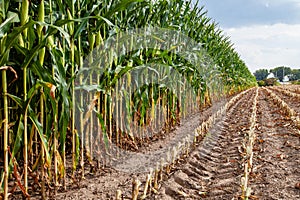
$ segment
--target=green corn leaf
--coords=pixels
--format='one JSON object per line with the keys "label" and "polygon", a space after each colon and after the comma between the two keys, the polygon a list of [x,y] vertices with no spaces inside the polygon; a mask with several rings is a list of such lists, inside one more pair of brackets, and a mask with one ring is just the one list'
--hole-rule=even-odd
{"label": "green corn leaf", "polygon": [[[75,156],[75,162],[76,160],[75,165],[77,165],[78,164],[80,152],[80,138],[77,131],[76,130],[75,138],[76,136],[75,140],[76,138],[76,145],[75,146],[76,148],[75,153],[76,151]],[[75,168],[76,170],[76,167]]]}
{"label": "green corn leaf", "polygon": [[27,34],[28,48],[31,49],[35,44],[35,42],[37,37],[35,33],[36,29],[34,26],[32,26],[27,29],[28,35]]}
{"label": "green corn leaf", "polygon": [[96,112],[97,117],[101,125],[102,129],[102,138],[104,142],[106,151],[110,150],[109,149],[110,141],[107,134],[105,123],[103,118],[101,114],[102,113]]}
{"label": "green corn leaf", "polygon": [[14,45],[14,48],[20,53],[25,56],[29,54],[29,50],[26,48],[17,43]]}
{"label": "green corn leaf", "polygon": [[53,80],[52,72],[43,66],[40,65],[40,62],[36,61],[31,64],[30,68],[33,73],[38,76],[39,80],[43,80],[43,82],[48,82],[54,84],[55,82],[54,78]]}
{"label": "green corn leaf", "polygon": [[0,38],[1,38],[6,34],[7,34],[10,29],[10,25],[15,22],[19,22],[20,21],[18,16],[17,13],[9,12],[8,11],[8,16],[6,17],[8,17],[2,24],[1,22],[0,29]]}
{"label": "green corn leaf", "polygon": [[60,27],[53,25],[51,25],[39,22],[40,25],[49,26],[50,28],[45,37],[42,41],[38,43],[35,47],[30,50],[29,55],[27,55],[24,62],[22,66],[22,68],[27,68],[34,57],[39,53],[40,49],[44,48],[49,37],[56,33],[57,29],[58,30],[64,35],[64,37],[69,44],[70,44],[70,40],[69,39],[70,37],[68,33],[66,32]]}
{"label": "green corn leaf", "polygon": [[62,114],[61,113],[59,121],[60,131],[60,138],[61,150],[63,151],[65,148],[65,144],[67,132],[67,128],[69,123],[70,114],[68,113],[70,113],[70,109],[68,108],[66,109],[64,105],[63,107],[63,111],[61,112]]}
{"label": "green corn leaf", "polygon": [[30,106],[30,100],[32,97],[34,93],[31,89],[28,93],[29,94],[31,94],[31,97],[25,102],[20,98],[14,95],[10,94],[7,95],[19,105],[24,111],[27,109],[28,109],[29,117],[39,134],[41,141],[41,143],[44,147],[46,154],[46,163],[49,167],[51,161],[50,156],[48,149],[48,144],[47,140],[44,135],[42,126],[38,120],[38,118],[36,114],[35,114],[33,110]]}
{"label": "green corn leaf", "polygon": [[129,5],[133,3],[144,2],[144,0],[122,0],[121,2],[114,6],[114,8],[107,12],[104,17],[106,18],[110,18],[111,16],[117,12],[119,12],[126,9]]}
{"label": "green corn leaf", "polygon": [[13,167],[13,158],[14,160],[16,155],[22,147],[23,143],[24,124],[23,123],[23,113],[20,117],[17,130],[16,132],[16,136],[14,142],[13,150],[12,151],[11,158],[9,166],[10,166],[10,171]]}
{"label": "green corn leaf", "polygon": [[30,21],[26,23],[26,24],[20,27],[14,28],[12,32],[7,35],[7,40],[6,38],[5,44],[1,44],[5,46],[1,47],[2,49],[3,54],[0,55],[0,66],[4,66],[7,61],[7,56],[12,46],[18,41],[19,37],[22,33],[23,31],[29,27],[34,25],[36,22],[32,20],[28,20]]}
{"label": "green corn leaf", "polygon": [[80,24],[78,28],[77,27],[76,31],[74,35],[74,38],[78,38],[79,34],[85,30],[89,19],[93,19],[100,20],[100,24],[96,28],[97,31],[99,28],[105,21],[108,26],[114,26],[114,25],[111,21],[104,17],[100,16],[87,16],[89,17],[85,17],[78,19],[73,20],[73,21],[80,22]]}

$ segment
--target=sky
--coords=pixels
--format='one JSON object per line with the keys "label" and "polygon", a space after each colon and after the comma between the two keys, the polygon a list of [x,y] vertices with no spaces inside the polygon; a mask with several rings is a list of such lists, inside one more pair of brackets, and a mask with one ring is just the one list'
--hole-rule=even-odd
{"label": "sky", "polygon": [[223,30],[225,35],[230,37],[232,42],[234,43],[234,47],[250,70],[252,73],[258,69],[271,69],[280,66],[285,66],[300,70],[300,0],[200,0],[200,4],[205,6],[205,8],[208,12],[207,15],[219,24],[219,28]]}

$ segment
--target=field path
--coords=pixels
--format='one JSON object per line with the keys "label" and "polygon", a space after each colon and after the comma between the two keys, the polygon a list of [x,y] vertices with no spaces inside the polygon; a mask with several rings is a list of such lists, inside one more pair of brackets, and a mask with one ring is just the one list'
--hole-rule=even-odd
{"label": "field path", "polygon": [[[296,184],[300,182],[300,143],[299,130],[294,126],[293,122],[286,117],[279,108],[272,103],[272,101],[267,98],[266,93],[261,90],[259,98],[258,115],[258,123],[256,131],[257,141],[255,144],[255,150],[253,172],[250,181],[250,186],[253,192],[253,200],[256,196],[259,199],[300,199],[300,192],[299,188],[296,188]],[[283,95],[278,94],[282,97]]]}
{"label": "field path", "polygon": [[179,170],[172,175],[169,180],[162,184],[162,188],[160,194],[153,199],[198,199],[202,198],[213,199],[237,199],[242,193],[240,185],[243,169],[240,161],[242,160],[241,156],[242,150],[241,146],[243,141],[244,135],[250,126],[250,119],[252,111],[252,102],[255,94],[253,89],[246,94],[226,113],[225,120],[219,121],[209,133],[202,143],[200,143],[198,147],[190,156],[185,164],[181,166]]}
{"label": "field path", "polygon": [[[162,185],[158,195],[153,196],[151,199],[241,199],[242,192],[241,185],[241,179],[244,174],[244,170],[242,166],[243,147],[243,139],[249,130],[252,110],[252,104],[254,97],[254,90],[250,90],[247,94],[242,97],[233,107],[229,109],[223,122],[218,122],[205,139],[195,150],[186,161]],[[254,152],[252,169],[250,172],[248,186],[252,191],[249,199],[300,199],[300,190],[298,187],[300,180],[300,155],[299,157],[300,143],[299,130],[287,116],[273,102],[263,89],[259,89],[255,130],[256,139],[254,145]]]}

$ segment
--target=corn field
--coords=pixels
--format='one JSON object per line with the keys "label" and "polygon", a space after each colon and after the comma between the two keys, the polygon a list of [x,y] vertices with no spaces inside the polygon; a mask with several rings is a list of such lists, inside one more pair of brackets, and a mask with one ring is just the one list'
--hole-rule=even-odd
{"label": "corn field", "polygon": [[[136,150],[155,135],[167,134],[179,125],[181,120],[211,105],[214,101],[237,93],[256,85],[256,81],[234,48],[229,37],[226,37],[213,20],[207,16],[205,8],[201,6],[201,1],[195,5],[190,2],[182,0],[112,0],[62,1],[42,0],[28,1],[0,0],[0,68],[1,72],[0,115],[0,152],[0,192],[3,199],[7,199],[17,191],[27,198],[34,192],[40,193],[43,199],[47,199],[47,192],[55,193],[60,189],[65,189],[68,180],[75,182],[84,178],[87,169],[96,170],[108,164],[107,157],[114,151],[109,144],[114,144],[121,149]],[[201,46],[193,52],[202,59],[194,64],[173,50],[171,45],[160,48],[165,38],[157,36],[153,49],[139,44],[140,48],[131,48],[137,38],[132,38],[123,43],[114,40],[122,38],[122,33],[128,33],[135,30],[147,30],[150,26],[179,32],[190,38]],[[119,48],[111,48],[100,62],[101,75],[91,77],[83,73],[86,63],[98,63],[90,55],[112,38],[116,44],[122,44],[125,52],[123,56],[117,56]],[[174,77],[178,75],[182,83],[172,83],[176,90],[181,92],[176,94],[162,83],[148,84],[138,90],[138,84],[131,84],[133,79],[137,82],[149,76],[151,80]],[[176,73],[165,70],[156,70],[153,63],[172,67]],[[82,88],[77,85],[96,85],[97,89],[92,92],[84,93],[83,89],[90,91],[88,87]],[[180,38],[173,38],[176,45],[180,45]],[[126,126],[127,122],[134,122],[137,126]],[[87,109],[85,114],[79,111],[85,107]],[[162,112],[156,112],[156,107],[161,108]],[[121,117],[126,113],[126,118]]]}

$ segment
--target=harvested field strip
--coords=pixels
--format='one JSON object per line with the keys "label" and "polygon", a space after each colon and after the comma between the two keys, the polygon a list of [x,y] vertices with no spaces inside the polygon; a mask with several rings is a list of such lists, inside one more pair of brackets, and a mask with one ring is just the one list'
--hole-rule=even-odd
{"label": "harvested field strip", "polygon": [[300,199],[300,190],[296,188],[296,184],[298,184],[300,179],[300,168],[299,170],[300,162],[299,152],[300,140],[298,134],[299,130],[294,126],[292,121],[288,119],[281,111],[280,108],[273,104],[272,101],[267,98],[268,94],[264,90],[260,90],[260,94],[258,100],[258,112],[257,117],[258,123],[256,131],[257,141],[254,146],[253,170],[252,170],[250,178],[250,186],[252,189],[252,195],[250,199]]}
{"label": "harvested field strip", "polygon": [[294,123],[299,129],[300,127],[300,122],[299,113],[298,113],[293,109],[283,100],[273,92],[270,90],[266,88],[263,89],[267,92],[267,96],[271,98],[274,103],[281,108],[285,115],[287,115]]}
{"label": "harvested field strip", "polygon": [[271,90],[276,91],[283,94],[284,95],[295,98],[299,100],[300,98],[300,94],[299,94],[295,91],[298,91],[298,89],[296,90],[292,90],[287,87],[270,87],[270,89],[273,89]]}
{"label": "harvested field strip", "polygon": [[[158,196],[152,197],[155,199],[198,199],[202,198],[213,199],[227,199],[238,198],[242,193],[240,184],[243,173],[243,169],[241,161],[242,145],[245,133],[249,130],[252,111],[252,105],[248,103],[248,100],[253,101],[255,94],[254,90],[250,90],[232,107],[227,111],[225,119],[217,122],[203,141],[190,156],[187,160],[167,181],[162,184],[162,188]],[[244,113],[241,118],[240,113]]]}
{"label": "harvested field strip", "polygon": [[[173,142],[171,147],[166,145],[165,151],[160,153],[160,155],[156,154],[154,159],[152,163],[157,163],[155,170],[150,169],[150,171],[143,185],[137,178],[133,178],[133,184],[132,199],[135,199],[139,197],[139,192],[140,188],[144,188],[143,191],[142,199],[146,198],[153,190],[156,194],[159,187],[159,183],[163,178],[164,174],[169,175],[172,170],[173,172],[176,168],[176,164],[181,163],[182,159],[188,156],[190,151],[195,149],[190,145],[193,141],[193,145],[197,145],[202,140],[204,136],[210,135],[208,131],[218,121],[222,122],[222,118],[227,110],[228,110],[235,106],[248,91],[244,91],[230,99],[224,106],[222,106],[210,116],[209,116],[207,120],[202,122],[194,131],[194,136],[192,139],[193,133],[192,131],[184,132],[185,136],[181,136],[181,140],[174,140],[178,144]],[[161,162],[157,162],[158,157]],[[186,131],[190,129],[187,127]]]}
{"label": "harvested field strip", "polygon": [[298,94],[291,92],[288,91],[283,88],[278,89],[278,87],[271,87],[270,89],[279,97],[289,105],[289,107],[290,107],[297,112],[298,116],[300,116],[300,94]]}
{"label": "harvested field strip", "polygon": [[288,90],[294,93],[300,94],[300,86],[298,85],[286,85],[282,86],[277,87],[285,90]]}

